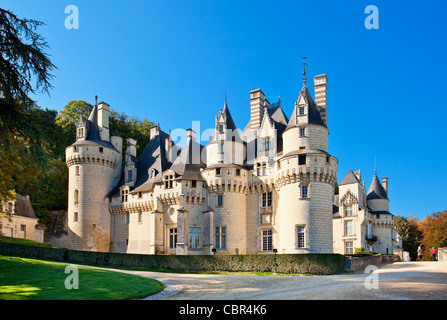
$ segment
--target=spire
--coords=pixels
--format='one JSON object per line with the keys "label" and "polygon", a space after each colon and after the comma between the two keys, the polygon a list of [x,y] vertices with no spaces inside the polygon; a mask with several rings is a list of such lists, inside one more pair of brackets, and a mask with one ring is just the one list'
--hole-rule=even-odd
{"label": "spire", "polygon": [[303,71],[303,85],[306,86],[306,68],[305,70],[307,63],[306,64],[305,59],[307,59],[307,57],[302,57],[303,63],[302,61]]}

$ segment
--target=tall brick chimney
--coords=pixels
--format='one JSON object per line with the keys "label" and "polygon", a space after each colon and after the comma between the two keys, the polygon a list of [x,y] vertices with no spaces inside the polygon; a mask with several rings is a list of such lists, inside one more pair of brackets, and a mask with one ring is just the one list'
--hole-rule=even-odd
{"label": "tall brick chimney", "polygon": [[382,183],[383,187],[387,194],[388,196],[388,179],[387,177],[383,177],[382,179]]}
{"label": "tall brick chimney", "polygon": [[255,130],[259,128],[262,120],[261,115],[262,117],[262,113],[265,103],[265,96],[261,89],[258,89],[250,91],[250,95],[251,111],[250,126],[251,130]]}
{"label": "tall brick chimney", "polygon": [[320,75],[318,75],[313,78],[314,79],[315,99],[315,103],[317,106],[320,113],[322,119],[327,126],[327,97],[326,93],[327,89],[327,76],[324,74]]}

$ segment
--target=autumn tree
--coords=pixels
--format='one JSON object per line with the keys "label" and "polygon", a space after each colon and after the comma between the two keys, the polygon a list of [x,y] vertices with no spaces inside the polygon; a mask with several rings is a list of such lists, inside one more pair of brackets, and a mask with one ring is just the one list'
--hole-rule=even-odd
{"label": "autumn tree", "polygon": [[443,211],[437,212],[425,217],[419,224],[419,228],[421,229],[422,235],[421,244],[425,247],[424,254],[425,258],[430,256],[430,251],[432,247],[438,248],[441,247],[447,247],[447,210]]}

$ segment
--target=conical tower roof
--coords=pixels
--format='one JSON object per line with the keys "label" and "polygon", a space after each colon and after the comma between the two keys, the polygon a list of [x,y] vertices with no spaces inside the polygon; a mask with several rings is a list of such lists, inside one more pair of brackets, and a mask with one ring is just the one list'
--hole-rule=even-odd
{"label": "conical tower roof", "polygon": [[384,199],[388,200],[387,193],[380,182],[378,178],[376,172],[367,193],[367,200],[378,199]]}

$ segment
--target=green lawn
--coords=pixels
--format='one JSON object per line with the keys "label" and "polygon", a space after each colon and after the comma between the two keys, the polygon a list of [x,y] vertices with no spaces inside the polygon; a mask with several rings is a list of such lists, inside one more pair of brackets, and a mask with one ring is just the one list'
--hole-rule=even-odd
{"label": "green lawn", "polygon": [[65,273],[65,269],[68,265],[40,260],[6,256],[0,256],[0,300],[119,300],[145,297],[158,292],[164,288],[163,284],[153,279],[116,272],[94,269],[83,267],[78,267],[78,279],[79,289],[72,289],[70,290],[65,287],[66,278],[74,275],[71,273]]}

